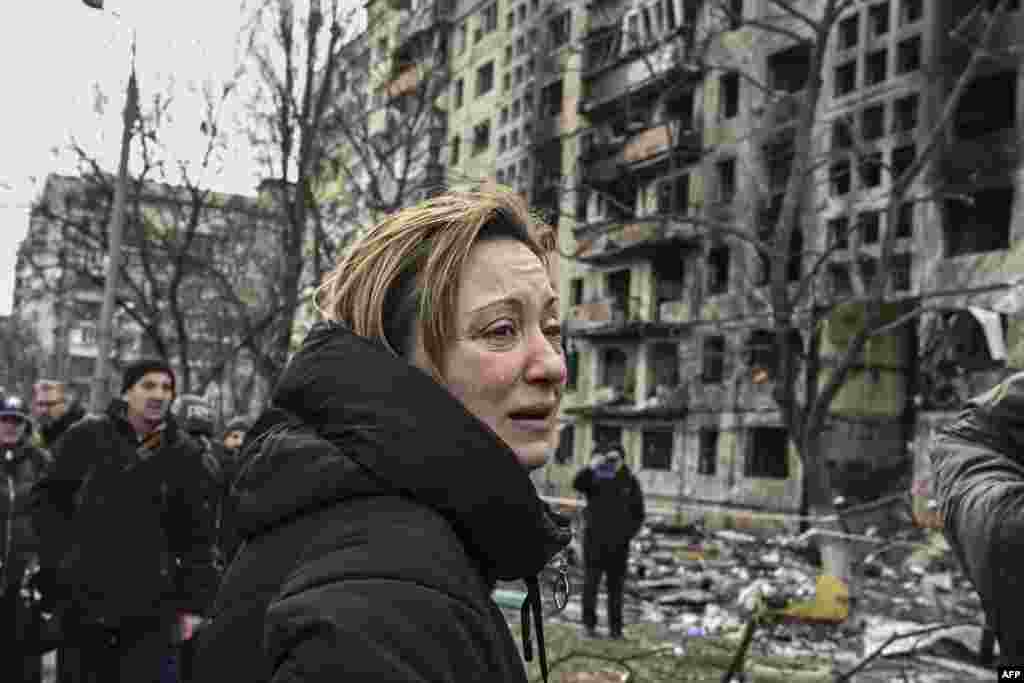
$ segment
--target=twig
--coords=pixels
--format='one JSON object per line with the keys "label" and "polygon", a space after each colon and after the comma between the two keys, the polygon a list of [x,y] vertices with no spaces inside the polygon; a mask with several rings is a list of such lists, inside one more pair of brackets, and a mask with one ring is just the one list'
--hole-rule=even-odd
{"label": "twig", "polygon": [[973,622],[959,622],[951,624],[944,624],[928,627],[905,633],[896,633],[890,636],[883,644],[848,671],[837,675],[833,683],[841,683],[852,680],[853,675],[865,669],[870,662],[882,656],[886,648],[893,643],[902,639],[925,635],[939,631],[964,626],[978,626]]}

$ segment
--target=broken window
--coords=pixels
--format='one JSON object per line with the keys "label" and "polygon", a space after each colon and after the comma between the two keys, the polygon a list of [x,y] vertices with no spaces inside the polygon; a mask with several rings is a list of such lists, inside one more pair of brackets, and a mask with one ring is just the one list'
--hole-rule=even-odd
{"label": "broken window", "polygon": [[718,335],[705,337],[703,344],[701,380],[705,383],[721,383],[724,377],[725,345],[725,337]]}
{"label": "broken window", "polygon": [[682,174],[673,178],[660,181],[657,186],[657,204],[658,212],[666,214],[671,213],[683,215],[687,213],[689,201],[689,174]]}
{"label": "broken window", "polygon": [[463,105],[464,97],[464,81],[460,78],[455,83],[454,88],[454,107],[457,109]]}
{"label": "broken window", "polygon": [[832,131],[831,146],[833,150],[841,150],[850,148],[853,144],[853,138],[850,129],[850,122],[844,118],[839,118],[832,125]]}
{"label": "broken window", "polygon": [[788,462],[788,434],[786,429],[781,427],[757,427],[750,430],[744,469],[744,476],[754,478],[765,478],[784,479],[789,477]]}
{"label": "broken window", "polygon": [[893,180],[900,178],[913,163],[916,157],[916,145],[910,144],[893,149],[892,153],[891,168],[891,173]]}
{"label": "broken window", "polygon": [[768,83],[773,90],[791,93],[799,92],[805,87],[809,73],[811,57],[811,43],[802,43],[793,46],[769,56],[767,61]]}
{"label": "broken window", "polygon": [[829,171],[831,195],[836,196],[842,196],[849,193],[851,186],[850,161],[844,160],[831,165]]}
{"label": "broken window", "polygon": [[579,352],[575,350],[566,353],[567,380],[566,389],[572,391],[577,389],[579,365]]}
{"label": "broken window", "polygon": [[757,329],[752,332],[748,338],[746,352],[746,361],[748,365],[755,373],[759,370],[764,371],[770,376],[775,374],[778,364],[778,356],[774,332],[766,329]]}
{"label": "broken window", "polygon": [[873,188],[879,186],[882,180],[883,161],[881,151],[864,155],[860,158],[859,167],[860,180],[863,187],[868,188]]}
{"label": "broken window", "polygon": [[593,436],[594,446],[596,451],[604,451],[613,447],[623,450],[622,435],[622,427],[603,424],[595,424],[593,430]]}
{"label": "broken window", "polygon": [[865,86],[872,86],[884,82],[888,77],[887,64],[888,52],[885,48],[871,53],[867,56],[865,66]]}
{"label": "broken window", "polygon": [[583,303],[583,294],[584,282],[582,278],[570,278],[570,306],[577,306]]}
{"label": "broken window", "polygon": [[1008,186],[982,189],[964,193],[971,200],[970,204],[962,199],[952,197],[945,199],[945,232],[947,240],[947,256],[1009,249],[1013,198],[1013,188]]}
{"label": "broken window", "polygon": [[787,277],[790,282],[794,282],[800,280],[802,268],[803,232],[798,228],[793,230],[791,236],[790,247],[787,264]]}
{"label": "broken window", "polygon": [[858,226],[860,234],[860,239],[863,244],[878,244],[880,237],[881,215],[881,211],[864,211],[858,217]]}
{"label": "broken window", "polygon": [[901,10],[900,21],[901,25],[913,23],[921,19],[923,15],[923,0],[901,0]]}
{"label": "broken window", "polygon": [[615,271],[609,274],[606,281],[608,294],[613,301],[613,305],[628,318],[628,307],[630,295],[630,271],[628,268]]}
{"label": "broken window", "polygon": [[551,39],[551,46],[555,48],[560,47],[569,43],[571,34],[571,10],[566,10],[549,22],[549,28]]}
{"label": "broken window", "polygon": [[884,120],[885,118],[885,109],[883,104],[878,104],[864,108],[861,115],[861,135],[865,141],[873,141],[883,136],[885,132]]}
{"label": "broken window", "polygon": [[856,60],[852,60],[836,67],[834,71],[834,97],[840,97],[850,93],[856,88]]}
{"label": "broken window", "polygon": [[684,265],[682,253],[671,249],[659,251],[654,258],[653,265],[655,281],[657,303],[659,304],[665,301],[674,301],[682,298],[684,290]]}
{"label": "broken window", "polygon": [[956,135],[959,139],[971,139],[1000,130],[1014,128],[1016,117],[1016,89],[1017,75],[1015,71],[1006,71],[977,78],[967,86],[960,99],[954,117],[954,124]]}
{"label": "broken window", "polygon": [[848,236],[849,230],[849,220],[847,216],[843,215],[828,220],[828,234],[831,246],[837,249],[847,249],[849,246],[849,240]]}
{"label": "broken window", "polygon": [[859,18],[859,13],[854,13],[840,21],[838,25],[838,49],[843,50],[854,48],[859,42],[859,29],[860,25]]}
{"label": "broken window", "polygon": [[558,446],[553,458],[556,464],[567,465],[573,462],[575,434],[575,429],[574,425],[564,425],[560,431]]}
{"label": "broken window", "polygon": [[659,386],[672,391],[679,386],[679,362],[677,345],[673,343],[655,343],[650,348],[649,359],[650,377],[648,398],[657,396]]}
{"label": "broken window", "polygon": [[918,114],[918,95],[913,94],[895,100],[893,114],[893,132],[910,132],[917,126]]}
{"label": "broken window", "polygon": [[736,163],[735,159],[724,159],[716,163],[718,186],[718,197],[719,201],[724,203],[733,201],[736,191]]}
{"label": "broken window", "polygon": [[895,230],[895,237],[900,238],[910,238],[913,236],[914,218],[914,204],[909,202],[900,206]]}
{"label": "broken window", "polygon": [[906,73],[918,70],[921,65],[921,39],[919,35],[900,42],[897,48],[897,73]]}
{"label": "broken window", "polygon": [[461,139],[457,135],[452,138],[451,143],[451,166],[457,166],[459,162],[460,150],[460,145]]}
{"label": "broken window", "polygon": [[878,271],[878,263],[877,259],[865,259],[860,260],[858,263],[861,277],[864,285],[867,288],[871,287]]}
{"label": "broken window", "polygon": [[642,443],[641,468],[666,471],[671,470],[673,447],[673,431],[666,429],[644,430],[642,434]]}
{"label": "broken window", "polygon": [[490,137],[490,121],[488,120],[475,125],[473,131],[473,155],[479,154],[486,150],[489,145]]}
{"label": "broken window", "polygon": [[889,32],[889,3],[885,2],[870,7],[868,11],[868,21],[870,33],[873,38],[883,36]]}
{"label": "broken window", "polygon": [[601,355],[602,365],[601,385],[612,387],[621,393],[625,390],[627,369],[628,362],[626,354],[621,350],[617,348],[608,348]]}
{"label": "broken window", "polygon": [[705,428],[699,429],[699,448],[697,469],[699,474],[705,476],[715,476],[717,472],[718,452],[719,431],[715,429]]}
{"label": "broken window", "polygon": [[478,97],[491,91],[494,84],[494,62],[490,61],[477,69],[476,80],[476,94]]}
{"label": "broken window", "polygon": [[766,145],[763,152],[766,164],[767,178],[770,190],[784,190],[788,181],[794,156],[794,150],[792,137],[788,135],[785,139]]}
{"label": "broken window", "polygon": [[712,295],[724,293],[728,290],[730,261],[730,251],[728,245],[719,245],[711,249],[708,254],[707,263],[708,267],[707,282],[708,293]]}
{"label": "broken window", "polygon": [[893,291],[909,291],[911,287],[911,255],[906,253],[902,253],[893,255],[891,265],[891,283]]}
{"label": "broken window", "polygon": [[852,294],[852,283],[848,264],[841,263],[834,263],[829,265],[829,287],[832,295],[837,297],[846,296]]}
{"label": "broken window", "polygon": [[685,132],[693,130],[694,95],[692,91],[688,91],[676,97],[666,103],[666,115],[669,120],[678,122],[679,132]]}
{"label": "broken window", "polygon": [[736,72],[731,72],[720,76],[720,94],[719,113],[721,119],[730,119],[736,116],[739,110],[739,100],[740,78]]}
{"label": "broken window", "polygon": [[558,80],[542,88],[540,102],[540,117],[551,117],[559,115],[562,111],[563,93],[563,84],[562,80]]}

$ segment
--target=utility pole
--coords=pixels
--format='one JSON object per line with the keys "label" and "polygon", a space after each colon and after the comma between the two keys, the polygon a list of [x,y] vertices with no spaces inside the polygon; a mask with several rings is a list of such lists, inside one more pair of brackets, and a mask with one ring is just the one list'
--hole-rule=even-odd
{"label": "utility pole", "polygon": [[[92,382],[89,410],[94,413],[101,412],[108,401],[108,372],[113,336],[113,316],[119,280],[124,213],[126,199],[128,163],[132,134],[138,111],[138,93],[135,69],[135,34],[133,29],[131,47],[131,64],[125,105],[123,113],[123,129],[121,139],[119,168],[114,200],[113,215],[108,231],[108,252],[104,288],[104,294],[97,333],[99,350]],[[102,0],[82,0],[87,5],[94,8],[102,8]]]}

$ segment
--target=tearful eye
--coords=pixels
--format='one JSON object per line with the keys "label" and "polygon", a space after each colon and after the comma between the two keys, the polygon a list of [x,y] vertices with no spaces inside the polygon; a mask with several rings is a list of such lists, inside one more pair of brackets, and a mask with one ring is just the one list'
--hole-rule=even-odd
{"label": "tearful eye", "polygon": [[488,337],[498,339],[506,339],[515,335],[516,334],[516,330],[515,326],[509,323],[503,323],[489,328],[486,334]]}

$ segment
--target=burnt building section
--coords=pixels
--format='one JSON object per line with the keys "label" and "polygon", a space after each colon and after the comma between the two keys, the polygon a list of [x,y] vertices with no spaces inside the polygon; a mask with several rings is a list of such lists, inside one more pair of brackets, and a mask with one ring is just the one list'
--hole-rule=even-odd
{"label": "burnt building section", "polygon": [[[931,501],[931,468],[926,454],[937,431],[954,418],[966,399],[978,394],[1024,366],[1021,350],[1021,316],[1023,301],[1018,283],[1022,266],[1021,242],[1024,232],[1020,205],[1021,175],[1020,163],[1021,73],[1014,46],[1022,40],[1020,3],[1008,2],[1007,13],[996,29],[995,44],[960,98],[939,155],[932,167],[928,183],[937,200],[918,208],[923,221],[934,227],[915,248],[927,265],[918,282],[922,296],[933,294],[932,310],[920,319],[915,401],[916,417],[912,450],[914,457],[914,514],[921,523],[931,525],[941,524]],[[996,3],[986,3],[974,12],[975,3],[955,2],[934,10],[934,45],[942,61],[953,66],[931,97],[936,104],[951,92],[970,54],[965,36],[979,36]]]}

